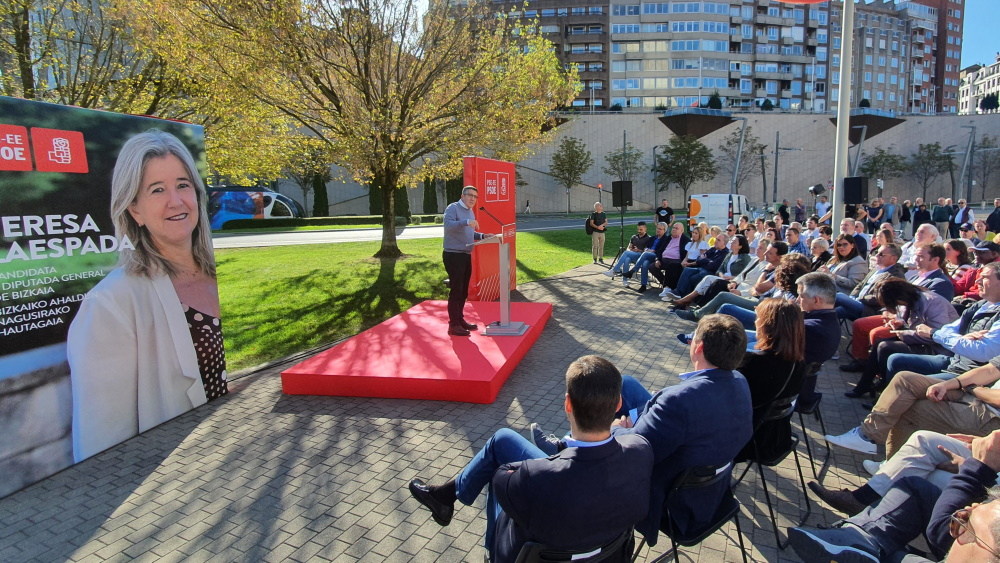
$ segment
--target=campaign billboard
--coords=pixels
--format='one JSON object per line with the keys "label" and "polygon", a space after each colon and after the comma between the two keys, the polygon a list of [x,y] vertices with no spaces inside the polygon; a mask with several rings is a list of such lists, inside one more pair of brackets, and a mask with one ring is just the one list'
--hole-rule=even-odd
{"label": "campaign billboard", "polygon": [[[476,187],[480,195],[478,203],[488,214],[477,208],[475,212],[480,232],[500,234],[502,232],[512,234],[516,232],[515,187],[516,172],[514,163],[480,157],[464,157],[464,184]],[[469,300],[494,301],[499,299],[500,286],[499,281],[499,245],[479,245],[473,255],[473,270],[469,288]],[[504,239],[510,246],[510,290],[516,289],[516,237],[508,236]]]}
{"label": "campaign billboard", "polygon": [[0,97],[0,475],[1,497],[205,402],[226,387],[217,288],[206,214],[204,133],[201,127],[184,123]]}

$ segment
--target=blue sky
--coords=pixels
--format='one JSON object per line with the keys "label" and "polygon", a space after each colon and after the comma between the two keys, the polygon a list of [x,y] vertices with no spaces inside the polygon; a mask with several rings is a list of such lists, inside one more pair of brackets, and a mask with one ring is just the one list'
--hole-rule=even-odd
{"label": "blue sky", "polygon": [[1000,3],[996,0],[965,0],[964,26],[961,67],[964,68],[973,64],[980,63],[988,64],[994,62],[996,53],[1000,50],[1000,40],[996,35],[996,23],[1000,15]]}

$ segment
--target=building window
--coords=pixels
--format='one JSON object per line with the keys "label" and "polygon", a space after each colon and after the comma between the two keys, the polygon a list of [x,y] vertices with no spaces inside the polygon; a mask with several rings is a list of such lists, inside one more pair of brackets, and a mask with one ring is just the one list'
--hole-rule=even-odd
{"label": "building window", "polygon": [[613,5],[613,15],[618,16],[635,16],[640,14],[640,5]]}

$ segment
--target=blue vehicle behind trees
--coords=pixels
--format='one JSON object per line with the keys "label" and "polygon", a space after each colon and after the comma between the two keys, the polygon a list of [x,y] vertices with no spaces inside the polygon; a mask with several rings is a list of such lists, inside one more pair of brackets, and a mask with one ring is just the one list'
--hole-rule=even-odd
{"label": "blue vehicle behind trees", "polygon": [[285,195],[264,188],[230,185],[216,185],[207,188],[209,198],[208,206],[211,228],[215,230],[221,229],[226,221],[237,219],[305,218],[305,212],[299,203]]}

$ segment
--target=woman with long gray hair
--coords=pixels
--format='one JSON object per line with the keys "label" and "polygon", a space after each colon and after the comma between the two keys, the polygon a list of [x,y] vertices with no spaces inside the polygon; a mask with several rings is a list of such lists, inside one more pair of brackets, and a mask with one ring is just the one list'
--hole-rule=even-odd
{"label": "woman with long gray hair", "polygon": [[111,213],[116,236],[122,243],[117,267],[87,294],[70,328],[67,340],[73,399],[73,446],[77,462],[228,392],[215,267],[206,208],[206,192],[189,150],[175,137],[162,131],[152,130],[131,137],[122,147],[113,172]]}

